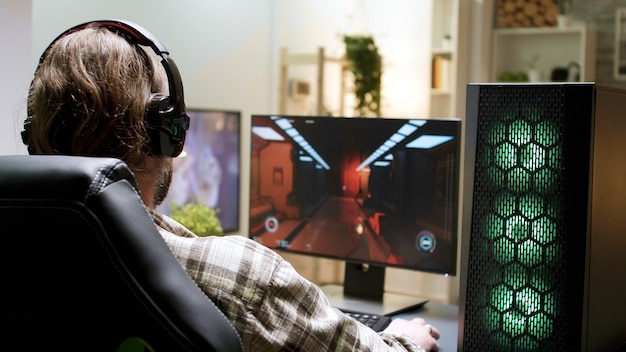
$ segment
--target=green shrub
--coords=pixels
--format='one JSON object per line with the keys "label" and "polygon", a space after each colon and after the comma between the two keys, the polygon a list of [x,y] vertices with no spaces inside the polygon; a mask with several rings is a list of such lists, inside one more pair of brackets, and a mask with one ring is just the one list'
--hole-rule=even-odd
{"label": "green shrub", "polygon": [[171,217],[199,236],[222,236],[224,233],[219,219],[217,216],[219,209],[213,209],[201,202],[194,202],[185,204],[181,207],[171,206]]}
{"label": "green shrub", "polygon": [[381,106],[380,108],[381,95],[382,58],[372,36],[355,36],[344,36],[344,42],[346,46],[346,58],[349,64],[349,68],[354,77],[354,93],[357,100],[356,113],[360,116],[381,116]]}

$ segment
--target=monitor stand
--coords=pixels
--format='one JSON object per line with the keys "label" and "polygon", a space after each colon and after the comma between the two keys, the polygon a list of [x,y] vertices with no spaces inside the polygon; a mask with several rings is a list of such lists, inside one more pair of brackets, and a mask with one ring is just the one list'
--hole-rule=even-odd
{"label": "monitor stand", "polygon": [[333,307],[346,311],[385,315],[389,316],[416,309],[421,307],[429,301],[425,298],[414,296],[384,292],[384,286],[385,268],[366,264],[346,263],[344,285],[325,285],[320,287]]}

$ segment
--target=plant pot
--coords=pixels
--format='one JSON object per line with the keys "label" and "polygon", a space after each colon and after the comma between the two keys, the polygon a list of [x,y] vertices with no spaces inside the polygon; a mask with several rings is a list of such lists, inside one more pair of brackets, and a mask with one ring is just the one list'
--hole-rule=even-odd
{"label": "plant pot", "polygon": [[557,17],[557,23],[559,28],[567,28],[571,25],[572,21],[572,17],[571,14],[558,14]]}
{"label": "plant pot", "polygon": [[536,69],[530,69],[527,71],[528,81],[531,82],[540,82],[540,71]]}

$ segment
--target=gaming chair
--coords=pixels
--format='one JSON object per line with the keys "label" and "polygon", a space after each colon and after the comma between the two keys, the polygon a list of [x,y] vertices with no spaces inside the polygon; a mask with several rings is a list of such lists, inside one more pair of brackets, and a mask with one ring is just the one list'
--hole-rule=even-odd
{"label": "gaming chair", "polygon": [[78,350],[127,352],[154,351],[242,351],[241,341],[236,331],[223,314],[189,277],[161,237],[138,195],[135,179],[125,163],[117,159],[53,155],[0,155],[0,217],[3,223],[3,240],[0,246],[1,308],[0,321],[3,327],[2,345],[9,350]]}

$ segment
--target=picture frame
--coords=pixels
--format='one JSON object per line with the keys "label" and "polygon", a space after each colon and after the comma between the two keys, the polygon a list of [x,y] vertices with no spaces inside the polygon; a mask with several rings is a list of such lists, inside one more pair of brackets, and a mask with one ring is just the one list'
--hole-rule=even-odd
{"label": "picture frame", "polygon": [[614,68],[614,79],[619,80],[626,80],[626,7],[616,8],[615,19],[615,45]]}

